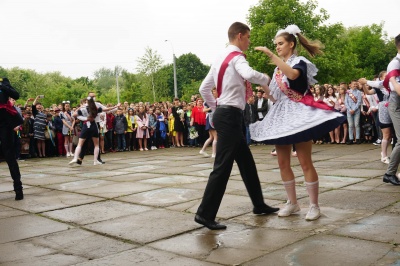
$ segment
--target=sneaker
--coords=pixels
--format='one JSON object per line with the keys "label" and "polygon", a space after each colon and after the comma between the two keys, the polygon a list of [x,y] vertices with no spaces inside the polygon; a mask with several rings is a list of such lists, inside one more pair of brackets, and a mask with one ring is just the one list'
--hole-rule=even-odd
{"label": "sneaker", "polygon": [[278,216],[281,217],[286,217],[291,215],[292,214],[300,211],[300,207],[299,207],[298,203],[294,204],[290,204],[292,203],[288,200],[284,207],[278,212]]}
{"label": "sneaker", "polygon": [[103,163],[97,160],[93,162],[95,163],[92,165],[102,165]]}
{"label": "sneaker", "polygon": [[66,157],[71,157],[71,154],[68,152],[67,151]]}
{"label": "sneaker", "polygon": [[375,146],[381,145],[381,141],[382,140],[378,139],[374,142],[373,141],[373,145],[377,145]]}
{"label": "sneaker", "polygon": [[215,158],[216,155],[214,154],[213,153],[211,157],[214,158]]}
{"label": "sneaker", "polygon": [[69,154],[71,155],[69,156],[74,157],[74,154],[72,153]]}
{"label": "sneaker", "polygon": [[309,210],[307,214],[306,215],[305,219],[308,221],[310,221],[318,219],[320,216],[320,209],[317,205],[313,204],[311,204],[309,208]]}
{"label": "sneaker", "polygon": [[69,163],[69,165],[71,165],[75,163],[77,163],[78,160],[76,159],[72,159]]}
{"label": "sneaker", "polygon": [[273,149],[270,154],[273,156],[277,156],[277,153],[275,149]]}
{"label": "sneaker", "polygon": [[143,149],[146,151],[148,151],[148,148]]}
{"label": "sneaker", "polygon": [[140,151],[143,151],[143,148],[141,148]]}
{"label": "sneaker", "polygon": [[209,156],[205,151],[201,150],[200,149],[199,154],[200,154],[206,157],[210,157]]}
{"label": "sneaker", "polygon": [[381,160],[382,163],[389,164],[390,163],[390,159],[387,157],[382,157]]}
{"label": "sneaker", "polygon": [[152,146],[155,148],[152,150],[157,150],[157,147],[156,146]]}
{"label": "sneaker", "polygon": [[292,151],[292,155],[293,157],[297,157],[297,152],[296,151]]}

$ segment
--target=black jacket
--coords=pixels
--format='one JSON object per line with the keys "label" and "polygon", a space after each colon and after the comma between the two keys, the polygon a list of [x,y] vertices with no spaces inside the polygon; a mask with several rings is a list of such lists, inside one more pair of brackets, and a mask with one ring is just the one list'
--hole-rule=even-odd
{"label": "black jacket", "polygon": [[256,109],[253,104],[251,105],[247,103],[246,103],[244,111],[244,122],[246,126],[247,126],[252,123],[253,123],[257,120],[258,116]]}
{"label": "black jacket", "polygon": [[[16,100],[19,99],[19,94],[11,85],[8,79],[7,78],[4,78],[0,79],[0,104],[6,104],[8,101],[10,97]],[[21,116],[17,113],[17,115],[13,116],[9,113],[7,111],[5,108],[0,108],[0,127],[9,126],[13,128],[14,127],[18,125],[22,124],[23,121]]]}
{"label": "black jacket", "polygon": [[258,108],[258,98],[256,98],[254,103],[253,106],[255,107],[257,114],[257,120],[258,118],[258,112],[261,112],[263,116],[263,118],[265,117],[268,112],[268,100],[267,100],[263,98],[262,101],[263,99],[262,103],[262,107],[260,108]]}

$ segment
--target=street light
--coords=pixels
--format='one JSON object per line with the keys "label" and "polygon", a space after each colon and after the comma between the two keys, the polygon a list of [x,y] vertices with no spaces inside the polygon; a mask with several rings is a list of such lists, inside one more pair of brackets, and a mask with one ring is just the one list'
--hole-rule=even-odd
{"label": "street light", "polygon": [[174,95],[176,99],[178,96],[177,90],[177,86],[176,69],[176,58],[175,56],[172,42],[169,40],[165,40],[165,42],[169,42],[171,45],[173,56],[173,64],[174,80]]}

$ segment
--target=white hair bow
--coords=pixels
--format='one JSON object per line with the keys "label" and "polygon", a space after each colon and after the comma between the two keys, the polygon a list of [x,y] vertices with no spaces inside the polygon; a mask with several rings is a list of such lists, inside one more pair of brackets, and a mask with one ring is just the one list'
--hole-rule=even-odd
{"label": "white hair bow", "polygon": [[276,35],[277,36],[283,33],[284,32],[286,32],[295,36],[297,35],[295,34],[301,33],[301,31],[298,26],[293,24],[288,26],[284,29],[279,30]]}

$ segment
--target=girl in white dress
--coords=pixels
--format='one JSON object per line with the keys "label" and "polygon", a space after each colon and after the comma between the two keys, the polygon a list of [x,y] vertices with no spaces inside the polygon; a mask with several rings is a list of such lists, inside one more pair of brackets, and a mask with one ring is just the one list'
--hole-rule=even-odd
{"label": "girl in white dress", "polygon": [[278,216],[282,217],[290,215],[301,210],[297,202],[295,186],[295,178],[290,164],[292,144],[295,144],[298,157],[304,174],[306,187],[310,198],[310,207],[305,220],[317,220],[320,216],[320,211],[318,203],[318,192],[319,188],[318,175],[313,165],[311,156],[312,146],[312,139],[317,139],[340,125],[345,119],[343,115],[335,111],[323,102],[315,102],[308,88],[317,81],[314,78],[318,71],[314,64],[305,58],[296,54],[296,45],[298,41],[312,56],[321,53],[319,42],[311,42],[300,34],[300,29],[295,25],[290,25],[284,30],[278,31],[274,41],[278,57],[266,47],[256,47],[255,49],[264,52],[277,67],[274,72],[268,94],[275,103],[263,120],[250,125],[251,138],[256,141],[262,141],[268,144],[275,144],[281,176],[287,194],[288,200],[284,208],[279,211]]}

